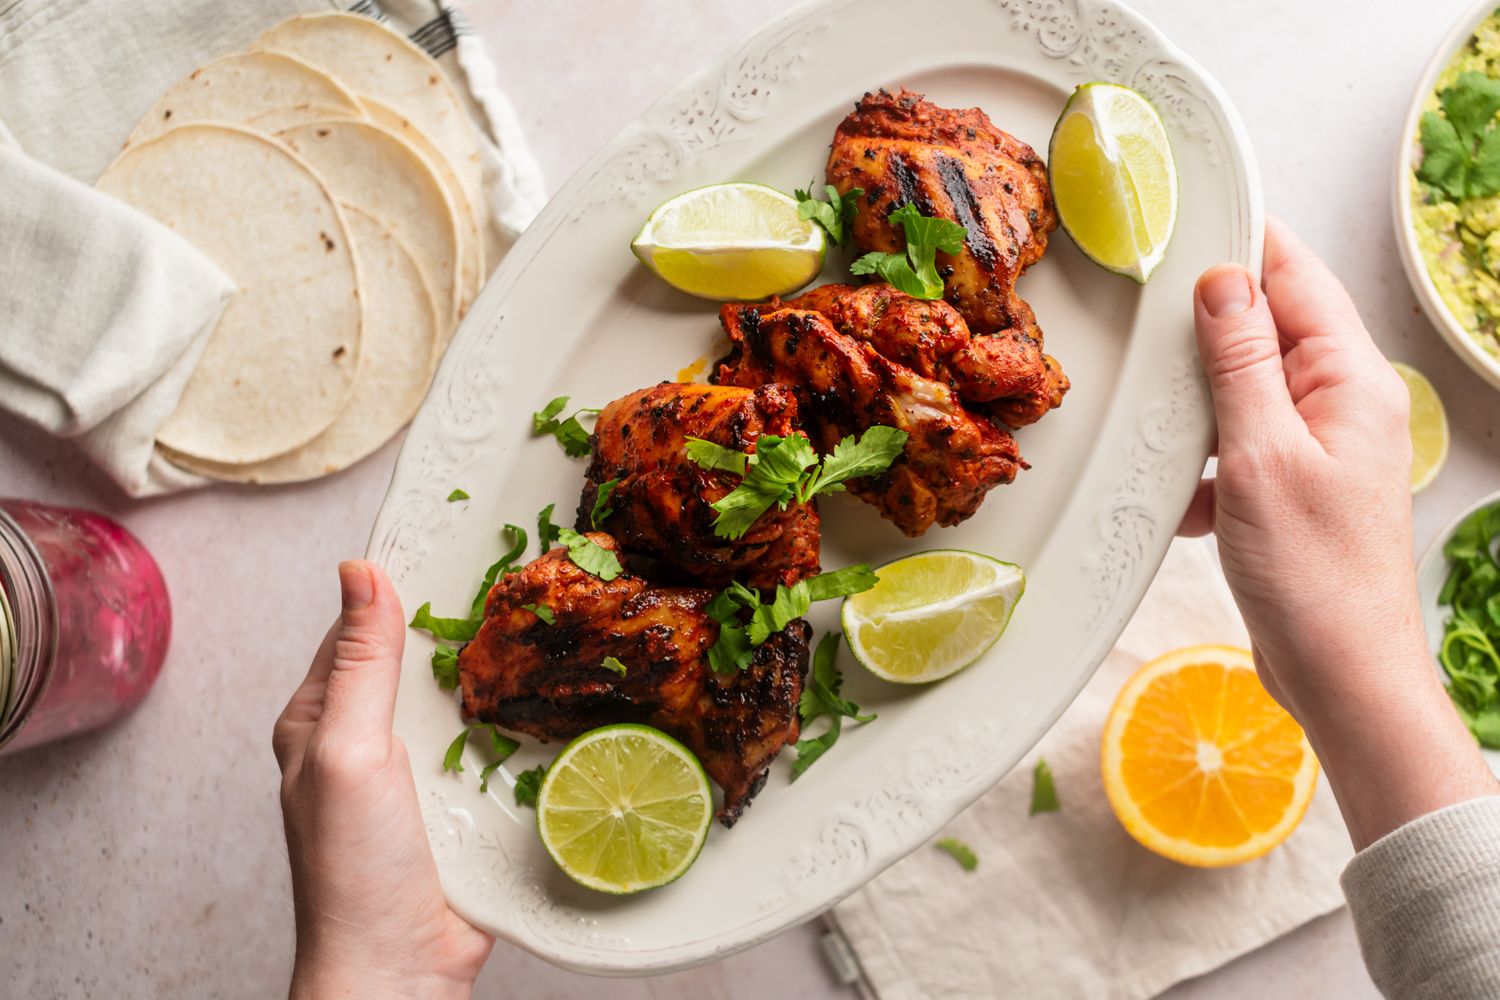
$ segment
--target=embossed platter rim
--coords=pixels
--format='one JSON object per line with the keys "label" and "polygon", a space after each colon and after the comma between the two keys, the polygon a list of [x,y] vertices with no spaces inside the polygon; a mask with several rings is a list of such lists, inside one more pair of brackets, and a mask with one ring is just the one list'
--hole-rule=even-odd
{"label": "embossed platter rim", "polygon": [[[1001,778],[1071,702],[1119,633],[1151,579],[1196,483],[1212,437],[1211,413],[1193,349],[1189,295],[1196,274],[1223,259],[1258,268],[1262,220],[1258,179],[1243,127],[1220,89],[1138,15],[1117,3],[1082,0],[945,0],[943,29],[918,44],[887,30],[908,8],[891,0],[824,0],[783,15],[667,95],[585,164],[522,237],[467,317],[405,442],[368,551],[390,571],[408,609],[430,599],[439,613],[467,602],[478,572],[499,553],[498,525],[529,522],[546,502],[571,510],[582,468],[528,433],[530,412],[557,393],[594,405],[670,375],[715,347],[713,307],[678,298],[634,265],[625,247],[646,212],[667,196],[708,181],[751,178],[788,189],[819,173],[832,127],[863,90],[904,82],[949,106],[981,105],[1003,127],[1042,149],[1067,91],[1089,78],[1133,84],[1160,106],[1179,157],[1184,220],[1162,267],[1143,290],[1095,269],[1058,233],[1048,257],[1020,283],[1076,387],[1063,408],[1019,437],[1035,468],[990,498],[975,518],[912,543],[847,496],[825,504],[825,566],[881,560],[936,545],[974,548],[1024,563],[1030,583],[1008,633],[984,661],[927,690],[893,692],[843,658],[850,695],[881,714],[877,723],[846,729],[837,749],[793,785],[782,759],[753,807],[732,831],[715,830],[695,869],[670,888],[621,900],[594,897],[557,873],[536,841],[533,816],[510,801],[510,775],[552,756],[530,740],[481,797],[473,774],[442,774],[441,751],[460,725],[454,700],[431,683],[428,640],[409,634],[395,728],[407,745],[446,894],[466,918],[549,961],[586,972],[626,975],[666,971],[728,955],[825,910],[936,833],[952,816]],[[467,505],[443,502],[456,485],[475,498]],[[818,609],[815,628],[833,628],[836,609]]]}

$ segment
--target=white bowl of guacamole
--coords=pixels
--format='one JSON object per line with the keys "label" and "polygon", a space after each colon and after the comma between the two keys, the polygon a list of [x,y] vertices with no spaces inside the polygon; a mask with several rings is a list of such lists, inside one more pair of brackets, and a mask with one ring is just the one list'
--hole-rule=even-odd
{"label": "white bowl of guacamole", "polygon": [[1469,10],[1443,40],[1422,75],[1402,129],[1393,194],[1398,243],[1409,280],[1426,315],[1455,352],[1491,385],[1500,388],[1500,0],[1485,0]]}

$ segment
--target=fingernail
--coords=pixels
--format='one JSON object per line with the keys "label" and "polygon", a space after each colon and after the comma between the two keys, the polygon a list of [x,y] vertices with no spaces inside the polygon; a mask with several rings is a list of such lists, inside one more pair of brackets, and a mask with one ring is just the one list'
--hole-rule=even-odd
{"label": "fingernail", "polygon": [[1249,308],[1253,299],[1248,273],[1239,268],[1225,267],[1212,272],[1200,281],[1198,288],[1200,298],[1206,311],[1211,317],[1220,318],[1238,314]]}
{"label": "fingernail", "polygon": [[339,569],[343,611],[357,611],[366,608],[373,602],[374,594],[373,580],[369,572],[362,564],[352,561],[340,562]]}

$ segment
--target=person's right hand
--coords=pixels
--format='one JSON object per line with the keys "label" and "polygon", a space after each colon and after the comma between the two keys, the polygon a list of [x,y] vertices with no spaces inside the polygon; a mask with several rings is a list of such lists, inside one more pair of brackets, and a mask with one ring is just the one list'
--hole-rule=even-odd
{"label": "person's right hand", "polygon": [[1398,375],[1376,348],[1341,284],[1286,226],[1272,219],[1267,225],[1264,274],[1259,287],[1245,268],[1222,264],[1200,277],[1195,294],[1195,327],[1219,425],[1218,478],[1203,484],[1184,524],[1185,533],[1215,531],[1225,574],[1250,633],[1258,669],[1269,692],[1304,725],[1338,795],[1357,847],[1408,820],[1441,806],[1495,790],[1493,780],[1442,688],[1426,644],[1415,586],[1409,483],[1408,395]]}

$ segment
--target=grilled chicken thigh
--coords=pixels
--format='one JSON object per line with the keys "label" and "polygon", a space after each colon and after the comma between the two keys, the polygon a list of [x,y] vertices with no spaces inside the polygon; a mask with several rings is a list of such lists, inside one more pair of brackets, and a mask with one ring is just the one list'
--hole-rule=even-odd
{"label": "grilled chicken thigh", "polygon": [[1059,368],[1051,367],[1036,341],[1013,330],[975,337],[957,310],[946,302],[917,299],[883,282],[861,286],[834,284],[819,287],[782,303],[774,301],[762,311],[784,307],[822,312],[839,332],[870,344],[878,353],[923,377],[945,383],[972,409],[991,414],[1013,427],[1029,424],[1060,402],[1068,383]]}
{"label": "grilled chicken thigh", "polygon": [[852,226],[853,243],[862,251],[900,252],[904,247],[904,231],[887,220],[890,213],[910,202],[924,216],[948,219],[967,227],[964,248],[956,254],[937,253],[938,271],[944,277],[945,295],[977,337],[996,334],[1014,342],[1003,349],[1036,354],[1032,363],[1044,384],[1001,406],[1012,426],[1031,422],[1060,401],[1069,384],[1055,361],[1042,355],[1042,334],[1031,308],[1014,290],[1023,271],[1042,257],[1057,219],[1044,163],[1031,147],[996,127],[980,109],[951,110],[939,107],[904,89],[865,95],[837,128],[826,169],[827,180],[843,194],[857,187],[865,190]]}
{"label": "grilled chicken thigh", "polygon": [[[497,582],[487,597],[484,625],[458,656],[463,715],[544,739],[566,740],[602,725],[625,722],[649,723],[685,743],[725,794],[719,820],[730,827],[763,784],[770,764],[781,748],[799,737],[798,706],[808,662],[809,626],[800,618],[756,648],[752,666],[734,675],[718,675],[708,666],[707,652],[717,639],[719,625],[703,610],[715,591],[697,588],[657,587],[628,572],[607,582],[575,565],[565,549],[557,548]],[[555,622],[549,626],[522,605],[547,605]],[[587,536],[601,546],[617,551],[615,540],[601,532]],[[626,665],[624,677],[601,664],[609,656]]]}
{"label": "grilled chicken thigh", "polygon": [[872,344],[839,332],[822,312],[732,304],[721,308],[721,321],[732,342],[731,353],[720,361],[714,378],[721,385],[755,386],[778,382],[794,387],[809,436],[820,452],[829,453],[840,440],[875,425],[893,426],[909,433],[904,454],[882,475],[849,481],[848,490],[873,505],[910,537],[921,535],[934,523],[953,526],[973,514],[992,487],[1011,482],[1024,465],[1012,436],[986,419],[969,414],[951,388],[883,355]]}
{"label": "grilled chicken thigh", "polygon": [[[663,383],[611,402],[600,412],[593,438],[593,450],[578,511],[578,530],[597,528],[610,532],[627,552],[649,555],[704,584],[722,587],[735,577],[752,586],[772,589],[778,584],[789,585],[819,572],[820,523],[815,505],[791,503],[784,511],[772,506],[741,538],[730,540],[714,535],[712,504],[737,486],[740,476],[703,469],[686,457],[687,438],[697,438],[740,451],[751,451],[762,434],[786,436],[797,432],[797,401],[790,390],[780,385],[760,385],[749,388]],[[605,505],[613,511],[596,525],[590,524],[599,486],[611,480],[619,480]]]}

